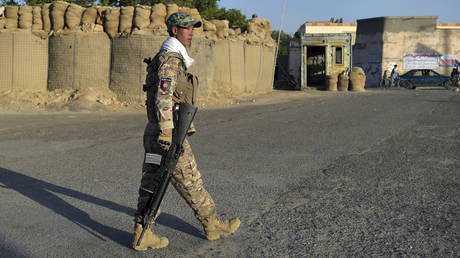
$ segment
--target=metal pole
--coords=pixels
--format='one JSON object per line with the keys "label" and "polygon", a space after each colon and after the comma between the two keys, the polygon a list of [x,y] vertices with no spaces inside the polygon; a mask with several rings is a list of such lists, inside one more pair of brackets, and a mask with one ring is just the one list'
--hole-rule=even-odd
{"label": "metal pole", "polygon": [[274,64],[272,73],[273,77],[272,75],[273,82],[272,85],[274,84],[274,76],[278,54],[280,38],[281,33],[282,29],[282,27],[284,19],[284,14],[285,10],[286,0],[283,0],[283,4],[281,18],[280,25],[277,42],[276,47],[274,60]]}

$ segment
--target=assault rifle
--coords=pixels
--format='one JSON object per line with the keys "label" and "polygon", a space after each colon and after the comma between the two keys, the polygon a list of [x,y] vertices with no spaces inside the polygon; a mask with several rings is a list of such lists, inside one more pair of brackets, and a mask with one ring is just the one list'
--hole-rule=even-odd
{"label": "assault rifle", "polygon": [[163,176],[163,180],[158,189],[150,198],[147,211],[143,218],[143,229],[136,245],[139,246],[141,242],[147,227],[153,223],[161,202],[163,198],[173,172],[176,167],[179,157],[184,153],[183,145],[187,132],[192,122],[197,111],[197,107],[182,102],[174,106],[174,126],[172,138],[172,142],[168,151],[162,158],[159,170]]}

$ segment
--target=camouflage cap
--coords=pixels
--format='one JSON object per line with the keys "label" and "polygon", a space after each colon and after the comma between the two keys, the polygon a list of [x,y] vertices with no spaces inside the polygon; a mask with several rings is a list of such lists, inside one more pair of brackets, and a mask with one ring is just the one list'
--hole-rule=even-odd
{"label": "camouflage cap", "polygon": [[171,30],[173,26],[185,28],[196,27],[200,27],[201,25],[201,21],[193,20],[193,19],[189,14],[182,12],[176,12],[172,14],[171,14],[167,20],[166,23],[168,30]]}

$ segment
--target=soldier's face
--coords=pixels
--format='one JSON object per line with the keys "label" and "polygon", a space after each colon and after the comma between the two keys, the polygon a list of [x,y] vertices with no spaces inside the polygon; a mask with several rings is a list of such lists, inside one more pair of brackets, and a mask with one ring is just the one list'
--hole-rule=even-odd
{"label": "soldier's face", "polygon": [[194,29],[193,27],[189,28],[187,28],[173,27],[172,31],[175,38],[176,38],[186,47],[191,45],[192,40],[194,32],[193,29]]}

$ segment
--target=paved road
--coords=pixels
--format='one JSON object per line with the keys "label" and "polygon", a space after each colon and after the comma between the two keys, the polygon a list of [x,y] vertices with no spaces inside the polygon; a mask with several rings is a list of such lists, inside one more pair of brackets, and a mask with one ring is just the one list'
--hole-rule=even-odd
{"label": "paved road", "polygon": [[144,113],[65,113],[43,114],[0,114],[0,257],[178,257],[355,256],[460,256],[460,119],[460,93],[438,89],[371,91],[361,93],[297,92],[274,92],[274,96],[285,101],[242,105],[233,108],[201,110],[196,119],[197,134],[190,139],[207,188],[217,203],[219,212],[242,219],[241,229],[231,236],[214,242],[205,240],[200,226],[189,209],[172,187],[168,191],[155,231],[169,238],[170,244],[167,248],[140,253],[129,249],[143,152],[141,142],[146,119]]}

